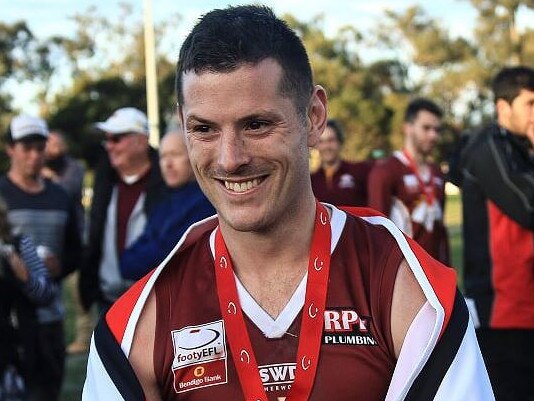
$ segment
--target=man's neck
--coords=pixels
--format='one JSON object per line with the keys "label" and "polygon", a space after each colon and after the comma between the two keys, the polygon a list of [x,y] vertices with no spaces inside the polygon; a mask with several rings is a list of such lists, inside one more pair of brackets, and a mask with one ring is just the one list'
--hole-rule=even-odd
{"label": "man's neck", "polygon": [[497,122],[500,127],[505,130],[509,133],[515,136],[522,138],[527,138],[531,144],[532,147],[534,147],[534,129],[527,130],[527,132],[523,134],[516,132],[512,129],[511,130],[510,124],[501,117],[497,119]]}
{"label": "man's neck", "polygon": [[341,164],[341,159],[336,159],[335,161],[328,163],[322,163],[322,168],[326,171],[336,172],[339,168]]}
{"label": "man's neck", "polygon": [[148,171],[150,167],[150,161],[148,157],[147,158],[117,169],[118,174],[123,178],[128,177],[136,176],[140,177],[144,175]]}
{"label": "man's neck", "polygon": [[41,192],[44,188],[44,182],[42,178],[38,175],[34,176],[26,176],[18,173],[12,170],[10,170],[7,175],[12,182],[18,187],[22,190],[29,193],[36,193]]}
{"label": "man's neck", "polygon": [[404,149],[413,160],[415,164],[418,168],[420,168],[426,165],[426,157],[415,149],[416,148],[409,143],[406,143]]}
{"label": "man's neck", "polygon": [[260,233],[250,232],[240,232],[233,230],[221,221],[221,230],[233,262],[236,275],[250,294],[267,313],[275,319],[284,308],[307,271],[311,241],[313,233],[315,217],[315,201],[312,196],[297,213],[288,213],[286,218],[269,231]]}

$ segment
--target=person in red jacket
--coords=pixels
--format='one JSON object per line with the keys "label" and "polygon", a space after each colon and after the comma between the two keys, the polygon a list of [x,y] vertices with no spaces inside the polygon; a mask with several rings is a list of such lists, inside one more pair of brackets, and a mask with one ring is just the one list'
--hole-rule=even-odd
{"label": "person in red jacket", "polygon": [[356,206],[367,206],[367,178],[372,165],[371,161],[365,161],[354,163],[342,160],[341,156],[341,152],[345,138],[343,131],[338,121],[333,119],[329,119],[325,130],[319,139],[317,146],[321,159],[321,165],[318,171],[311,175],[312,188],[314,193],[318,200],[335,205]]}
{"label": "person in red jacket", "polygon": [[534,279],[534,160],[532,156],[534,140],[534,70],[528,67],[518,66],[501,70],[494,78],[493,87],[497,117],[496,121],[480,127],[466,136],[466,141],[460,154],[458,169],[462,191],[464,258],[464,286],[474,319],[478,324],[477,334],[497,399],[518,401],[534,399]]}
{"label": "person in red jacket", "polygon": [[443,222],[445,202],[445,181],[438,165],[432,162],[429,157],[437,142],[441,125],[442,112],[436,104],[428,99],[419,98],[410,102],[405,112],[403,129],[404,133],[404,147],[389,157],[376,162],[369,176],[368,185],[369,206],[385,214],[405,233],[413,238],[433,257],[445,264],[449,265],[449,249],[447,232]]}

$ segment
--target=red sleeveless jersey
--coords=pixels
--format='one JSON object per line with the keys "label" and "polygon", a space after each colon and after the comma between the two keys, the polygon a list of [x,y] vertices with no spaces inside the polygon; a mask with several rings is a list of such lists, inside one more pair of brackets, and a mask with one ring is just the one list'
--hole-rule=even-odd
{"label": "red sleeveless jersey", "polygon": [[[310,400],[363,401],[384,399],[396,364],[390,330],[392,296],[397,270],[403,256],[396,242],[384,227],[372,225],[355,216],[332,219],[333,246],[321,349],[316,377]],[[225,332],[217,294],[210,232],[175,258],[171,259],[155,284],[157,315],[154,363],[157,379],[164,400],[244,400]],[[242,287],[239,293],[247,327],[266,394],[271,401],[283,401],[294,379],[302,309],[305,287],[302,282],[286,308],[276,320],[269,318]]]}

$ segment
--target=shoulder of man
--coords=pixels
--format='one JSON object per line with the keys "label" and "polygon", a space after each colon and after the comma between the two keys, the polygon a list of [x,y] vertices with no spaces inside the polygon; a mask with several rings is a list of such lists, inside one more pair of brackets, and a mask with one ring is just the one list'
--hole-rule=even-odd
{"label": "shoulder of man", "polygon": [[63,187],[49,179],[44,179],[45,185],[45,190],[49,192],[51,194],[59,199],[64,200],[68,202],[70,198],[67,192]]}

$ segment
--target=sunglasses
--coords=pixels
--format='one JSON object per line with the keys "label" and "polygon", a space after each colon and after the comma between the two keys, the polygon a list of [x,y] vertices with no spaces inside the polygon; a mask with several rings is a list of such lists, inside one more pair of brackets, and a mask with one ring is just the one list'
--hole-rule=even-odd
{"label": "sunglasses", "polygon": [[116,144],[119,143],[125,138],[131,135],[131,133],[123,133],[125,134],[110,135],[105,137],[105,138],[102,142],[102,143],[104,146],[108,143]]}

